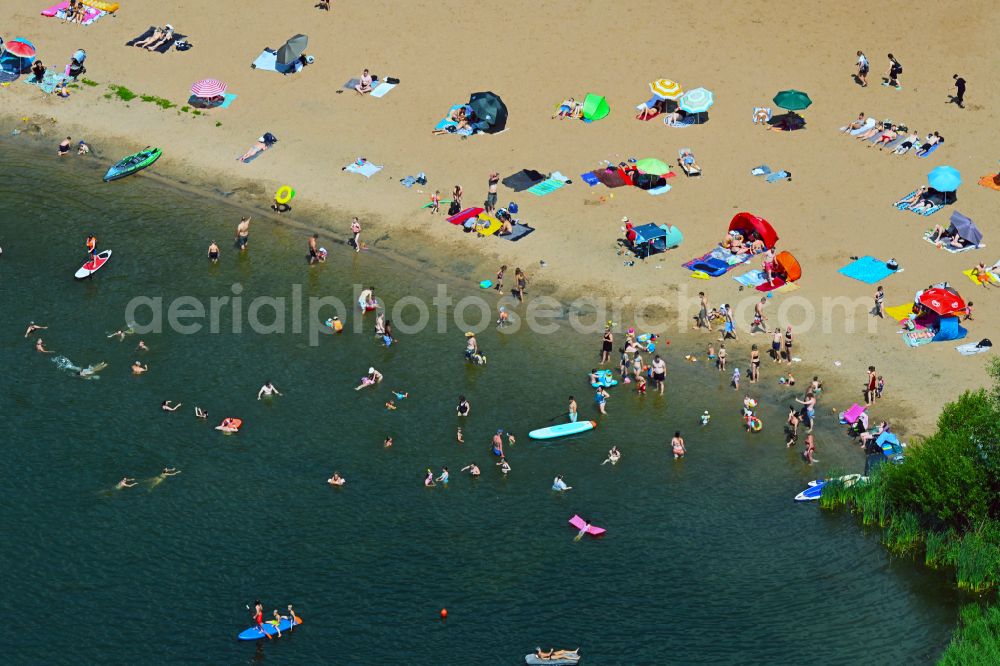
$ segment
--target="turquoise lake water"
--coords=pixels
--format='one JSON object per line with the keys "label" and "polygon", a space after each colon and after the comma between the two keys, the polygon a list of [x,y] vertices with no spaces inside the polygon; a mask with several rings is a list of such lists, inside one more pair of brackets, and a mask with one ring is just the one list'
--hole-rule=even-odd
{"label": "turquoise lake water", "polygon": [[[120,342],[105,337],[125,324],[125,307],[135,296],[208,299],[232,295],[237,282],[245,304],[258,296],[331,296],[350,302],[355,285],[373,284],[385,303],[433,294],[439,281],[375,250],[359,255],[325,237],[331,259],[319,267],[304,264],[306,232],[255,218],[247,255],[231,248],[239,208],[179,193],[142,176],[102,185],[103,164],[65,158],[8,139],[0,143],[0,229],[2,293],[0,359],[7,372],[0,402],[7,433],[0,497],[4,517],[5,588],[0,608],[20,628],[5,635],[7,658],[16,663],[180,663],[517,664],[537,646],[581,647],[585,664],[831,664],[931,662],[947,642],[959,604],[943,577],[890,555],[850,517],[796,504],[791,498],[824,469],[861,470],[862,456],[828,419],[816,430],[822,468],[809,470],[785,445],[779,425],[794,392],[774,386],[760,409],[765,431],[747,435],[738,421],[741,398],[715,370],[681,361],[682,339],[665,354],[670,368],[666,398],[613,388],[607,416],[598,419],[584,375],[594,363],[600,335],[483,332],[479,338],[490,359],[484,368],[464,363],[462,328],[406,335],[387,350],[372,337],[372,314],[363,323],[364,332],[322,337],[314,347],[306,334],[235,334],[224,312],[219,333],[145,333]],[[304,623],[294,635],[262,644],[236,642],[256,597],[268,612],[293,602]],[[577,395],[583,417],[600,421],[591,433],[549,443],[531,442],[526,435],[564,410],[568,394]],[[30,320],[46,324],[45,345],[79,366],[108,362],[95,382],[61,370],[21,335]],[[107,267],[87,281],[74,281],[88,231],[115,252]],[[496,470],[488,441],[498,427],[516,433],[507,479]],[[566,519],[577,513],[608,529],[604,538],[576,541]],[[681,463],[669,458],[672,431],[683,432],[690,452]],[[387,378],[375,389],[352,390],[371,364]],[[226,437],[212,428],[226,415],[245,420],[241,433]],[[424,470],[451,469],[447,487],[424,488]],[[286,395],[258,403],[256,389],[268,378]],[[444,282],[457,298],[477,294],[469,278]],[[459,394],[469,396],[473,413],[460,424],[453,407]],[[394,413],[383,408],[392,388],[410,393]],[[209,265],[204,252],[213,238],[223,247],[219,265]],[[619,465],[600,465],[612,443],[624,452]],[[560,496],[549,489],[557,472],[574,488]],[[349,481],[338,490],[324,483],[334,469]],[[182,469],[181,475],[153,483],[165,465]],[[483,477],[471,480],[458,469],[478,462]],[[123,475],[140,480],[136,488],[113,490]],[[137,378],[128,369],[137,358],[151,369]],[[164,399],[184,403],[176,414],[159,410]],[[709,427],[697,425],[702,409],[714,412]],[[207,423],[193,418],[194,404],[209,411]],[[465,427],[465,445],[454,439],[457,425]],[[151,349],[135,351],[140,336]]]}

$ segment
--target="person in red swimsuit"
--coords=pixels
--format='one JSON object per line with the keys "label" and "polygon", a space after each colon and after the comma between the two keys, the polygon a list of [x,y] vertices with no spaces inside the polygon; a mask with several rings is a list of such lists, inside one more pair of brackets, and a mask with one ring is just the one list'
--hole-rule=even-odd
{"label": "person in red swimsuit", "polygon": [[260,601],[256,599],[254,609],[254,622],[257,629],[263,633],[265,633],[263,626],[263,607]]}

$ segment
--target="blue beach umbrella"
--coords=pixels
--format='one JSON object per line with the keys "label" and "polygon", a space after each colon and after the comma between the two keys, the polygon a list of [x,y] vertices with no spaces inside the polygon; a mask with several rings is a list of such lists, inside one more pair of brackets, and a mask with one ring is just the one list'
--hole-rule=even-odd
{"label": "blue beach umbrella", "polygon": [[961,175],[958,170],[950,166],[941,165],[935,168],[928,174],[928,182],[930,187],[940,192],[955,192],[961,184]]}
{"label": "blue beach umbrella", "polygon": [[679,107],[686,112],[696,114],[705,112],[714,104],[714,97],[712,92],[704,88],[700,87],[683,93],[679,100]]}

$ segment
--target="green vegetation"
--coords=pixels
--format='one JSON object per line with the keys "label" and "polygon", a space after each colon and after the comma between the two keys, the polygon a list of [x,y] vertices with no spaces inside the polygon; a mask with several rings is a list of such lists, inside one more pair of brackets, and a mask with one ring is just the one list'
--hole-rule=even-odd
{"label": "green vegetation", "polygon": [[79,80],[84,84],[91,87],[95,87],[99,85],[98,82],[85,78],[83,78]]}
{"label": "green vegetation", "polygon": [[183,105],[180,109],[181,112],[187,113],[190,111],[190,107],[186,105],[184,107]]}
{"label": "green vegetation", "polygon": [[222,122],[221,121],[217,121],[215,124],[215,127],[220,127],[222,126]]}
{"label": "green vegetation", "polygon": [[144,102],[154,103],[164,109],[174,108],[176,104],[167,99],[151,95],[141,95],[140,99]]}
{"label": "green vegetation", "polygon": [[200,110],[196,109],[192,111],[192,115],[197,116],[203,115],[202,114],[202,112]]}
{"label": "green vegetation", "polygon": [[[911,442],[903,465],[882,465],[872,472],[868,482],[847,488],[832,483],[825,488],[819,504],[826,510],[844,506],[860,516],[865,525],[883,527],[883,542],[894,555],[922,553],[927,567],[952,570],[957,588],[976,594],[990,593],[1000,587],[1000,359],[994,359],[988,370],[994,384],[991,389],[966,392],[943,408],[935,432],[924,440]],[[961,623],[940,664],[1000,664],[1000,605],[985,607],[975,604],[963,608]]]}
{"label": "green vegetation", "polygon": [[112,91],[111,95],[106,95],[106,97],[116,96],[121,100],[127,102],[137,97],[138,95],[126,87],[113,84],[110,84],[108,88]]}
{"label": "green vegetation", "polygon": [[1000,605],[982,606],[978,604],[971,604],[962,609],[958,628],[954,634],[948,647],[938,662],[939,666],[990,666],[1000,663]]}

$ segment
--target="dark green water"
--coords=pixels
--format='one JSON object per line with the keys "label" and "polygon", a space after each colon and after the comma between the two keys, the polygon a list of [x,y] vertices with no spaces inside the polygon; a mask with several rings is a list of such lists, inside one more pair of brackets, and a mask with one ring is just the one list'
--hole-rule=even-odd
{"label": "dark green water", "polygon": [[[254,221],[249,254],[239,258],[230,243],[241,210],[177,193],[141,177],[102,186],[98,169],[8,140],[0,144],[0,228],[2,292],[0,358],[6,373],[0,404],[6,430],[2,483],[4,588],[0,609],[20,629],[4,633],[8,663],[185,663],[516,664],[537,645],[581,646],[587,664],[783,664],[928,663],[948,640],[957,604],[941,577],[894,560],[849,517],[794,504],[791,499],[815,474],[782,445],[780,400],[763,406],[764,433],[750,436],[738,426],[739,396],[711,369],[678,361],[679,340],[669,352],[670,384],[666,400],[613,389],[607,417],[588,435],[548,444],[531,443],[525,434],[563,409],[567,393],[577,393],[585,418],[596,418],[583,374],[592,364],[600,336],[483,333],[481,342],[491,358],[484,369],[463,363],[461,329],[405,335],[387,351],[366,332],[309,342],[307,335],[233,334],[226,314],[219,334],[145,334],[150,352],[134,352],[138,335],[119,343],[104,336],[125,324],[125,306],[133,297],[228,296],[239,282],[246,302],[258,295],[287,296],[300,284],[305,297],[333,295],[350,302],[353,285],[373,283],[385,302],[430,294],[438,283],[373,250],[359,257],[326,239],[331,261],[310,269],[303,261],[305,235],[264,220]],[[255,597],[269,610],[293,602],[306,623],[292,636],[261,645],[235,641]],[[21,336],[30,319],[47,324],[46,345],[80,365],[109,362],[99,381],[85,381],[60,370]],[[823,467],[858,468],[861,456],[828,424],[817,432]],[[107,268],[86,282],[72,280],[89,230],[115,253]],[[518,434],[509,479],[495,470],[487,441],[498,426]],[[605,539],[576,542],[566,520],[576,512],[609,529]],[[455,443],[454,402],[460,392],[473,402],[463,445]],[[686,435],[690,455],[678,464],[669,458],[669,437],[676,428]],[[423,488],[423,473],[446,464],[453,473],[448,487]],[[369,364],[387,376],[381,388],[352,391]],[[256,389],[269,378],[287,395],[269,404],[255,401]],[[246,420],[242,433],[225,437],[211,428],[226,415]],[[384,410],[390,387],[411,392],[395,413]],[[212,268],[203,255],[213,237],[223,248],[222,262]],[[599,465],[613,442],[625,453],[619,466]],[[558,497],[548,487],[559,472],[575,489]],[[184,470],[156,486],[149,481],[166,465]],[[127,368],[137,357],[150,365],[149,374],[134,378]],[[473,481],[457,470],[475,460],[484,471]],[[111,490],[125,474],[143,482],[136,489]],[[335,468],[349,480],[340,490],[324,483]],[[698,428],[697,415],[707,407],[715,415],[709,428]],[[158,409],[164,398],[185,403],[174,415]],[[475,294],[464,281],[447,285],[457,297]],[[210,411],[208,424],[192,417],[195,403]],[[396,438],[392,450],[381,447],[386,433]]]}

